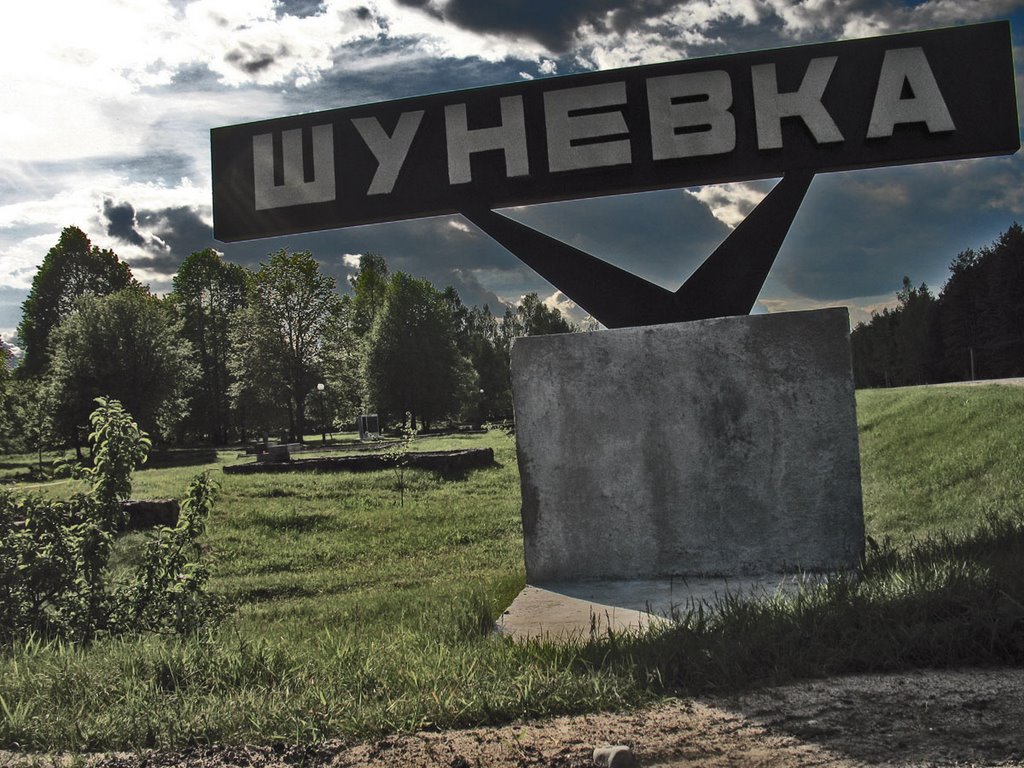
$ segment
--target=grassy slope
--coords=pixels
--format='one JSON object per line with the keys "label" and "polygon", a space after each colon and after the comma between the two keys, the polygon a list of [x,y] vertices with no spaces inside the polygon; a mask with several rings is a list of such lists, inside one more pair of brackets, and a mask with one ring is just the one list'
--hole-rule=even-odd
{"label": "grassy slope", "polygon": [[905,541],[909,536],[971,529],[989,512],[1002,512],[1024,508],[1024,387],[997,386],[923,387],[867,391],[858,394],[858,419],[860,431],[865,516],[868,535]]}
{"label": "grassy slope", "polygon": [[[238,606],[223,628],[212,636],[182,640],[155,638],[102,641],[85,650],[30,642],[0,656],[0,745],[79,749],[179,744],[196,741],[308,741],[330,736],[361,737],[397,729],[479,723],[635,704],[666,692],[705,690],[787,676],[928,664],[1016,659],[1024,647],[1024,604],[1018,572],[1024,537],[1018,529],[994,528],[973,538],[914,548],[904,544],[912,533],[972,529],[990,510],[1022,510],[1019,441],[1024,419],[1024,388],[871,391],[858,395],[868,533],[904,543],[873,555],[863,584],[838,583],[827,591],[808,592],[796,604],[730,608],[720,616],[693,616],[676,631],[641,639],[599,638],[578,650],[514,644],[487,636],[490,619],[510,601],[523,582],[517,473],[512,442],[501,434],[420,441],[420,449],[466,444],[493,446],[499,466],[447,482],[429,473],[408,471],[404,506],[399,504],[394,474],[226,476],[216,471],[234,453],[191,452],[180,466],[154,466],[136,474],[136,497],[178,495],[195,470],[213,468],[222,481],[222,493],[208,529],[215,588]],[[127,556],[143,539],[137,533],[125,542]]]}

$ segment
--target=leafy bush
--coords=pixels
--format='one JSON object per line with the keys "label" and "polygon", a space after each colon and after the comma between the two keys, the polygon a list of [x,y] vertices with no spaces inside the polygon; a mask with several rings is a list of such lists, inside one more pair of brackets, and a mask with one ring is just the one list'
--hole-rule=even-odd
{"label": "leafy bush", "polygon": [[85,643],[102,634],[128,634],[147,631],[186,632],[215,621],[220,612],[215,599],[205,592],[207,571],[201,562],[198,542],[213,504],[214,484],[205,474],[192,480],[176,527],[162,527],[148,545],[140,567],[122,583],[114,583],[109,566],[116,536],[126,523],[121,503],[131,495],[131,474],[146,458],[151,443],[118,401],[101,399],[91,418],[94,465],[78,472],[92,482],[90,491],[62,501],[0,493],[0,642],[32,632]]}

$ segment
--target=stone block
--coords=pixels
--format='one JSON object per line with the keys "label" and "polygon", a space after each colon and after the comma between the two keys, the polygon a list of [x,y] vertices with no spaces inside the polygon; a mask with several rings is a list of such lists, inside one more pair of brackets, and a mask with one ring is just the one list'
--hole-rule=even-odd
{"label": "stone block", "polygon": [[855,568],[863,551],[863,518],[855,405],[846,308],[810,311],[712,319],[695,322],[516,339],[512,351],[513,390],[521,484],[527,581],[533,584],[557,581],[741,575]]}

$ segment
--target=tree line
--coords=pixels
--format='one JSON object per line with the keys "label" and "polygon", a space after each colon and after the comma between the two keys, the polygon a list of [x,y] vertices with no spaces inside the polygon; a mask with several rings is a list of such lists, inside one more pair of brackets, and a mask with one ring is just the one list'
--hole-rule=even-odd
{"label": "tree line", "polygon": [[351,292],[342,292],[309,251],[276,251],[254,270],[228,262],[212,248],[194,252],[182,261],[167,296],[156,296],[113,251],[95,247],[81,229],[67,226],[41,263],[24,304],[17,340],[23,354],[11,369],[11,350],[0,344],[0,449],[25,451],[45,445],[81,447],[95,396],[117,398],[147,432],[167,442],[225,444],[269,433],[297,441],[305,434],[353,424],[359,413],[378,412],[384,424],[401,422],[414,429],[453,420],[478,421],[511,417],[509,349],[514,336],[574,331],[576,327],[533,293],[498,317],[486,306],[466,306],[452,286],[440,291],[427,281],[402,272],[391,272],[382,255],[361,254],[358,273],[350,279]]}
{"label": "tree line", "polygon": [[857,324],[851,335],[854,374],[857,387],[883,387],[1018,376],[1024,376],[1024,229],[1014,222],[992,245],[959,253],[949,267],[950,275],[936,298],[924,283],[917,287],[905,276],[894,308],[872,314],[870,322]]}

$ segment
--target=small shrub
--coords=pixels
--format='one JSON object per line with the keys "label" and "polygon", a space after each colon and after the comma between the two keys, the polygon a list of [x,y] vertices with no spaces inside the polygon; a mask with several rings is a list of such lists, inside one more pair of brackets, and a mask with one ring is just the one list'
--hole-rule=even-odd
{"label": "small shrub", "polygon": [[214,483],[205,475],[195,478],[190,486],[176,528],[162,528],[148,546],[140,568],[123,584],[112,584],[109,565],[115,538],[125,523],[120,502],[130,497],[132,471],[147,458],[150,442],[117,400],[97,399],[98,406],[91,416],[94,465],[77,473],[91,481],[91,492],[60,501],[0,493],[0,642],[32,633],[86,643],[101,634],[127,634],[144,631],[189,631],[214,620],[220,614],[216,602],[205,591],[207,574],[197,542],[213,503]]}
{"label": "small shrub", "polygon": [[180,511],[178,524],[174,527],[161,527],[157,536],[148,543],[140,566],[132,579],[115,593],[112,617],[114,626],[123,632],[138,631],[168,631],[182,633],[190,632],[216,622],[222,613],[220,602],[204,590],[210,573],[201,560],[202,552],[197,539],[205,533],[205,522],[213,506],[216,487],[206,472],[192,479]]}
{"label": "small shrub", "polygon": [[411,414],[406,412],[406,421],[397,427],[398,438],[389,444],[387,448],[382,452],[382,456],[390,462],[396,478],[396,489],[400,494],[400,506],[404,506],[404,492],[406,488],[405,473],[409,463],[408,452],[416,433],[407,424],[411,422]]}
{"label": "small shrub", "polygon": [[131,477],[135,469],[146,461],[152,444],[146,433],[142,431],[118,401],[96,398],[98,406],[90,415],[91,431],[88,438],[93,447],[93,466],[84,472],[92,482],[92,496],[108,510],[113,523],[123,524],[120,502],[128,499],[131,495],[132,485]]}

